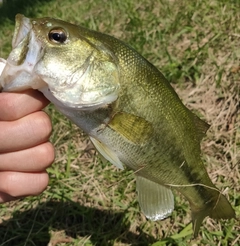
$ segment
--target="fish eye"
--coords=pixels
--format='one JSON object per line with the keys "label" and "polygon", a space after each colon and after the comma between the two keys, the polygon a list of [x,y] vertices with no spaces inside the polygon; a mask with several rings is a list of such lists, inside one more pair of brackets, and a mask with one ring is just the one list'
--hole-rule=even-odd
{"label": "fish eye", "polygon": [[50,41],[56,43],[60,44],[64,43],[67,39],[67,35],[65,31],[66,30],[64,30],[60,28],[56,28],[58,29],[53,29],[49,32],[48,37]]}

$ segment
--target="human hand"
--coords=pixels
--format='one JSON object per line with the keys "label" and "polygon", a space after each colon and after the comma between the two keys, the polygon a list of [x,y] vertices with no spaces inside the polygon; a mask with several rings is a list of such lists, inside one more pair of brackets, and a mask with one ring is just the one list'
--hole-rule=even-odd
{"label": "human hand", "polygon": [[47,187],[49,179],[46,169],[54,160],[54,147],[48,140],[52,129],[51,122],[47,114],[41,111],[49,102],[45,98],[39,91],[29,90],[22,93],[0,93],[0,203],[10,201],[20,197],[31,195],[37,195],[43,191]]}

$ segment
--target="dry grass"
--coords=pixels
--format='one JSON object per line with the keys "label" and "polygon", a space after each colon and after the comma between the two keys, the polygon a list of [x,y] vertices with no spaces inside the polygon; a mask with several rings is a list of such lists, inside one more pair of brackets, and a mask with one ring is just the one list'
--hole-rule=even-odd
{"label": "dry grass", "polygon": [[[209,175],[218,188],[227,196],[234,207],[239,219],[240,211],[240,170],[239,166],[240,152],[240,116],[239,112],[240,92],[240,54],[239,50],[240,28],[239,1],[210,0],[188,1],[165,0],[149,1],[145,0],[139,1],[75,0],[37,1],[18,1],[19,7],[13,8],[15,1],[8,0],[5,10],[0,12],[0,57],[6,57],[10,50],[10,41],[14,25],[13,21],[6,20],[7,15],[11,18],[20,9],[26,16],[52,16],[87,26],[115,36],[129,43],[161,70],[171,82],[186,105],[212,126],[202,144],[203,156]],[[199,238],[193,240],[191,236],[190,209],[186,201],[176,193],[176,206],[172,215],[162,222],[148,222],[139,211],[135,191],[135,183],[131,170],[119,171],[111,165],[99,159],[87,137],[66,119],[59,115],[51,105],[47,110],[53,121],[54,129],[51,140],[56,147],[56,161],[49,171],[51,179],[48,189],[39,197],[29,198],[1,206],[1,220],[0,225],[1,245],[155,245],[238,245],[240,240],[239,235],[240,228],[239,221],[230,220],[217,222],[208,218],[204,221]]]}

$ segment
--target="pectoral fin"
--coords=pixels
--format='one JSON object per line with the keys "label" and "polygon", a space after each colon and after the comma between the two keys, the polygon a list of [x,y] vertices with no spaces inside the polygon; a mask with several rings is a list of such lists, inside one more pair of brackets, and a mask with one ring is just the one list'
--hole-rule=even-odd
{"label": "pectoral fin", "polygon": [[101,142],[92,137],[90,137],[91,140],[94,145],[101,155],[110,162],[118,168],[123,169],[124,169],[122,162],[119,159],[115,153],[104,144]]}
{"label": "pectoral fin", "polygon": [[141,117],[135,116],[135,115],[124,112],[118,112],[120,113],[116,113],[112,119],[108,124],[108,126],[117,132],[122,135],[130,141],[136,144],[142,144],[148,140],[149,139],[150,139],[153,133],[153,128],[151,123]]}
{"label": "pectoral fin", "polygon": [[174,197],[172,193],[171,189],[168,188],[164,186],[160,185],[145,178],[140,176],[136,176],[136,186],[138,194],[138,200],[142,211],[148,219],[153,220],[151,221],[161,220],[165,218],[171,214],[174,208]]}

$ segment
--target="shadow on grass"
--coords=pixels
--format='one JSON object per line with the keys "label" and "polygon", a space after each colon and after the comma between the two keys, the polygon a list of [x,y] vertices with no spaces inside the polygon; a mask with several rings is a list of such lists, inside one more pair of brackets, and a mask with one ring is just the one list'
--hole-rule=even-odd
{"label": "shadow on grass", "polygon": [[93,208],[85,207],[77,203],[70,201],[66,202],[52,201],[51,202],[43,203],[35,208],[22,212],[18,211],[13,214],[12,218],[3,222],[0,226],[0,230],[1,246],[12,245],[30,245],[47,246],[50,240],[50,231],[61,233],[55,242],[61,243],[61,239],[66,239],[66,235],[72,238],[84,237],[89,239],[93,245],[106,246],[114,245],[114,242],[125,243],[132,245],[148,245],[156,241],[154,238],[144,233],[139,230],[138,234],[129,231],[130,225],[130,221],[126,218],[125,213],[114,213],[110,211],[104,211]]}
{"label": "shadow on grass", "polygon": [[29,16],[27,17],[35,17],[35,15],[38,11],[38,8],[36,8],[42,4],[45,4],[52,0],[7,0],[3,0],[3,4],[1,5],[0,6],[0,24],[3,24],[6,20],[10,20],[14,22],[15,22],[15,16],[18,12],[19,13]]}

